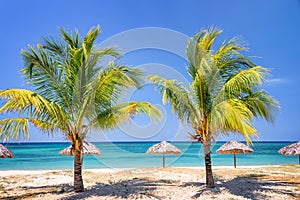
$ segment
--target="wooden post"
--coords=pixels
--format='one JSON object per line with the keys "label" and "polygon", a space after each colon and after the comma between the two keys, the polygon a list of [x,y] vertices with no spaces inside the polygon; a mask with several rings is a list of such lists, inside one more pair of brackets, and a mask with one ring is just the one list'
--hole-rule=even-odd
{"label": "wooden post", "polygon": [[236,154],[234,152],[234,168],[236,168]]}
{"label": "wooden post", "polygon": [[163,168],[165,168],[165,155],[166,154],[162,153],[163,163]]}

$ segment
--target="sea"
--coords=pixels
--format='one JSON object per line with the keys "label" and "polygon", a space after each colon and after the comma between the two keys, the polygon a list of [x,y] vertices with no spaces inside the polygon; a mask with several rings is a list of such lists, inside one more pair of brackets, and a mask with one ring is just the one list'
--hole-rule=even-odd
{"label": "sea", "polygon": [[[162,166],[162,155],[158,154],[146,154],[147,149],[158,142],[93,142],[93,144],[101,150],[102,155],[84,155],[83,169],[119,168],[154,167],[158,167]],[[54,142],[50,143],[17,143],[3,144],[16,154],[13,158],[6,158],[0,159],[0,170],[43,170],[66,169],[73,169],[73,157],[59,154],[59,151],[69,146],[70,143],[63,142],[61,143]],[[279,149],[294,142],[254,142],[251,148],[255,151],[250,154],[237,154],[237,166],[273,165],[298,164],[298,156],[285,156],[278,153]],[[170,142],[183,152],[179,155],[165,155],[166,166],[173,167],[204,167],[204,161],[203,148],[200,143],[190,142]],[[211,154],[213,166],[233,166],[233,154],[217,154],[216,150],[226,142],[217,142],[212,144]]]}

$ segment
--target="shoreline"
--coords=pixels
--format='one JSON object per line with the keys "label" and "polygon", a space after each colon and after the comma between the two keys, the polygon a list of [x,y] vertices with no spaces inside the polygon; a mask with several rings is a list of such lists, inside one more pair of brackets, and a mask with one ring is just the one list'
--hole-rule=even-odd
{"label": "shoreline", "polygon": [[[56,172],[69,171],[73,171],[73,169],[35,169],[37,170],[29,169],[30,170],[22,169],[18,169],[16,170],[0,170],[0,177],[12,175],[17,174],[40,174]],[[139,169],[159,169],[162,167],[134,167],[132,168],[99,168],[85,169],[81,170],[84,172],[105,173],[111,173],[125,171]],[[253,169],[269,167],[274,167],[287,166],[285,165],[254,165],[250,166],[237,166],[237,168],[235,168],[232,166],[212,166],[213,170],[216,169],[236,169],[236,170],[241,169]],[[200,166],[198,167],[165,167],[168,169],[188,169],[201,170],[205,170],[205,166]]]}

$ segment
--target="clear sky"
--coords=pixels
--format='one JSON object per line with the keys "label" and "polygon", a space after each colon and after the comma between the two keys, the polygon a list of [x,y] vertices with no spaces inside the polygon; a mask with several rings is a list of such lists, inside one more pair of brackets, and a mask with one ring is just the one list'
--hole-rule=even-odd
{"label": "clear sky", "polygon": [[[20,54],[21,49],[26,48],[28,44],[38,44],[43,36],[50,36],[57,37],[59,26],[71,31],[77,28],[83,36],[92,26],[101,25],[102,32],[97,40],[97,44],[105,43],[115,45],[124,53],[124,57],[118,61],[134,67],[142,67],[150,73],[162,74],[185,81],[189,80],[186,71],[186,61],[184,55],[186,39],[202,29],[214,24],[225,31],[217,42],[237,36],[242,38],[247,42],[249,49],[246,55],[255,56],[254,61],[259,65],[266,67],[272,71],[272,76],[263,87],[280,102],[282,108],[273,126],[258,119],[255,124],[259,132],[259,141],[291,141],[300,140],[299,118],[300,108],[300,66],[299,62],[300,52],[300,1],[294,0],[285,1],[279,0],[243,0],[226,0],[195,1],[155,0],[150,1],[142,0],[111,0],[107,1],[91,0],[80,1],[72,0],[19,0],[1,0],[0,5],[0,42],[1,46],[0,63],[1,70],[0,77],[0,89],[19,87],[27,88],[18,71],[24,66]],[[155,125],[152,125],[147,117],[137,117],[134,121],[135,125],[124,125],[121,129],[104,133],[95,133],[90,135],[90,139],[99,141],[108,140],[159,140],[163,139],[172,140],[187,140],[189,130],[172,115],[170,107],[161,105],[161,96],[155,91],[151,85],[146,85],[142,91],[135,91],[127,98],[133,100],[145,100],[160,105],[165,115],[164,119]],[[49,138],[33,128],[30,132],[31,137],[30,141],[62,141],[66,139],[60,134]],[[243,140],[240,136],[219,137],[220,140],[238,139]]]}

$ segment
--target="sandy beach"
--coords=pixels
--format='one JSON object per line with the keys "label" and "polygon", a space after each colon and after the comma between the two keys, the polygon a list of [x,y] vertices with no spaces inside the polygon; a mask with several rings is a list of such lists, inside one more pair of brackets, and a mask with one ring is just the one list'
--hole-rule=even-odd
{"label": "sandy beach", "polygon": [[74,193],[72,188],[73,182],[73,175],[71,170],[20,171],[22,170],[1,171],[0,176],[0,198],[3,199],[241,199],[300,199],[300,166],[296,165],[288,165],[284,166],[269,166],[239,167],[235,169],[228,167],[215,167],[214,172],[216,184],[216,188],[210,189],[205,187],[204,172],[204,168],[147,168],[125,169],[104,169],[84,170],[83,175],[85,187],[85,192],[81,193]]}

